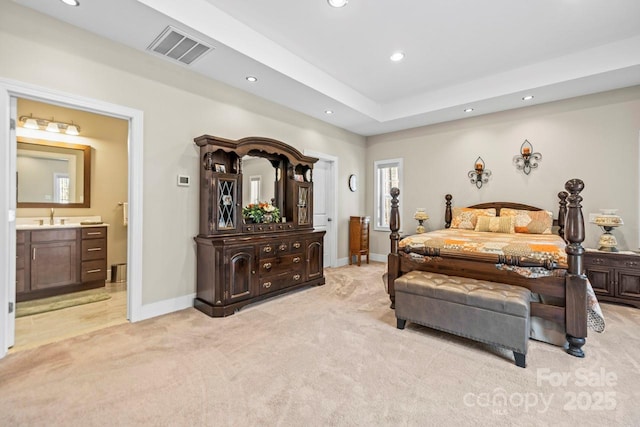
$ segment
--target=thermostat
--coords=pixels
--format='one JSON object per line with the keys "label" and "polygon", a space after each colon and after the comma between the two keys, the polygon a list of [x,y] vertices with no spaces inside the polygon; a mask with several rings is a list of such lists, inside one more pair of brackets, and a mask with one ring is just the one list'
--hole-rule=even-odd
{"label": "thermostat", "polygon": [[185,175],[178,175],[177,178],[177,185],[180,186],[189,186],[190,184],[190,177]]}

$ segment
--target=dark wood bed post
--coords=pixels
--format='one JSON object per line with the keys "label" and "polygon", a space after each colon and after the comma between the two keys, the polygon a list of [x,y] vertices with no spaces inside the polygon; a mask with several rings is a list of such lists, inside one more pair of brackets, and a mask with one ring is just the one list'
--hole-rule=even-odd
{"label": "dark wood bed post", "polygon": [[558,193],[558,198],[560,199],[559,203],[558,222],[558,228],[559,226],[558,232],[559,236],[565,239],[564,232],[567,210],[567,200],[568,194],[565,190]]}
{"label": "dark wood bed post", "polygon": [[400,220],[398,205],[398,197],[401,191],[397,188],[393,187],[390,192],[391,198],[391,207],[389,223],[391,232],[390,235],[390,244],[391,242],[390,252],[388,256],[388,265],[387,286],[391,304],[391,309],[395,309],[395,293],[394,282],[397,277],[399,277],[400,269],[400,261],[398,251]]}
{"label": "dark wood bed post", "polygon": [[584,220],[581,203],[583,199],[579,194],[584,188],[584,182],[579,179],[571,179],[565,183],[565,189],[569,192],[568,199],[568,207],[565,224],[565,239],[568,243],[566,247],[568,266],[566,281],[566,300],[565,304],[566,336],[569,346],[566,352],[576,357],[584,357],[582,346],[586,343],[587,329],[587,298],[586,294],[587,280],[583,272],[583,256],[585,251],[581,244],[585,238]]}
{"label": "dark wood bed post", "polygon": [[451,205],[452,195],[448,193],[445,197],[446,202],[445,213],[445,228],[450,228],[452,220],[452,210]]}

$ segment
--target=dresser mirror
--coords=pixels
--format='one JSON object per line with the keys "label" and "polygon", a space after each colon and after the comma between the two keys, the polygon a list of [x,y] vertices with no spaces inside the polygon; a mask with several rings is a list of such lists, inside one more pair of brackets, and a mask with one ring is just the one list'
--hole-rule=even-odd
{"label": "dresser mirror", "polygon": [[[270,160],[260,157],[247,155],[242,157],[242,186],[243,190],[242,201],[242,206],[244,207],[252,203],[265,202],[269,202],[276,197],[276,183],[278,179],[279,172],[279,168],[274,167]],[[279,206],[277,200],[275,205]]]}
{"label": "dresser mirror", "polygon": [[91,146],[37,140],[24,138],[19,138],[17,142],[17,157],[16,161],[17,179],[17,208],[57,207],[74,208],[90,208]]}

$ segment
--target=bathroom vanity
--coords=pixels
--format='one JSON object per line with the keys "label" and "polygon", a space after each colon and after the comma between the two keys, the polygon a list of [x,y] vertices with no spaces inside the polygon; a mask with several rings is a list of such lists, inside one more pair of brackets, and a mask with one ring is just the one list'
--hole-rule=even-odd
{"label": "bathroom vanity", "polygon": [[107,224],[96,226],[70,225],[17,227],[16,236],[16,298],[18,302],[105,286],[107,274]]}

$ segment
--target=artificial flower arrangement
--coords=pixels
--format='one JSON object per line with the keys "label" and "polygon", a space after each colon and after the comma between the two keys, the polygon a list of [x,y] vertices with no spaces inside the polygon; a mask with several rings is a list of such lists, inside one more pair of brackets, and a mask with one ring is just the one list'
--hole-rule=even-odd
{"label": "artificial flower arrangement", "polygon": [[251,219],[254,223],[273,222],[280,222],[280,212],[278,208],[267,202],[260,202],[258,203],[253,203],[248,205],[242,209],[242,214],[245,219]]}

